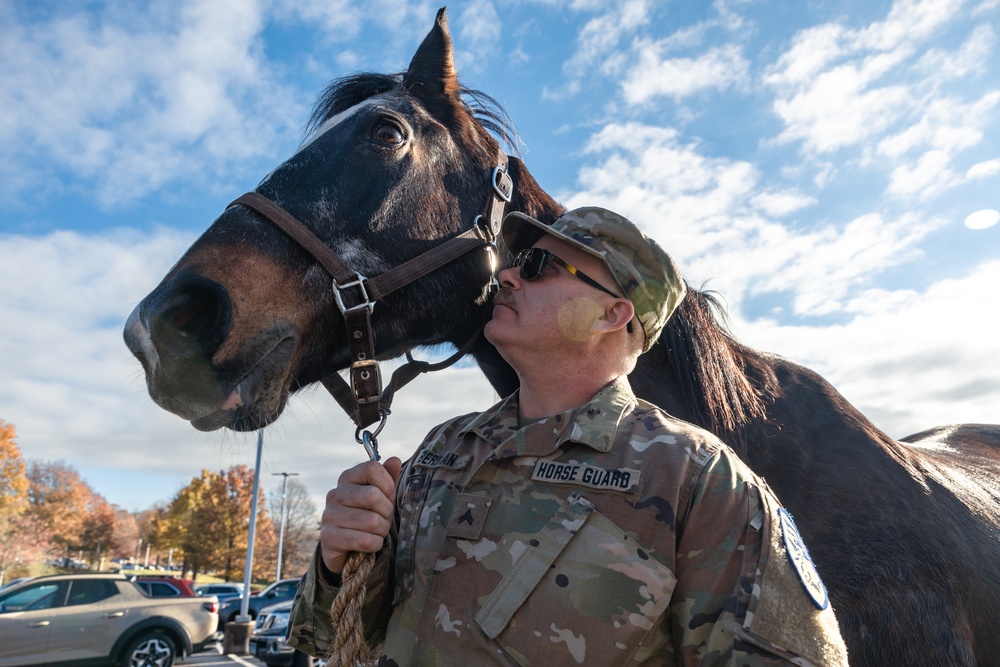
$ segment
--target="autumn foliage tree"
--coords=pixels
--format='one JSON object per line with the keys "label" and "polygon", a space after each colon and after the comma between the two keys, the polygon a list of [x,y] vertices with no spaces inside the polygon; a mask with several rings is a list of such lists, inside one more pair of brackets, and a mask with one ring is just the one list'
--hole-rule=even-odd
{"label": "autumn foliage tree", "polygon": [[26,466],[16,442],[15,426],[0,419],[0,513],[12,513],[23,511],[27,504],[27,494],[29,485],[26,473]]}
{"label": "autumn foliage tree", "polygon": [[11,572],[15,577],[27,573],[26,564],[43,559],[50,547],[50,532],[44,524],[29,513],[29,483],[26,464],[17,445],[14,425],[0,420],[0,582],[5,581]]}
{"label": "autumn foliage tree", "polygon": [[[248,541],[253,481],[253,471],[245,466],[235,466],[226,471],[202,470],[201,475],[181,490],[155,523],[156,538],[160,545],[174,548],[184,564],[185,571],[214,571],[227,580],[238,580],[242,578]],[[254,578],[267,578],[275,563],[276,535],[267,514],[262,492],[258,501],[254,567]]]}
{"label": "autumn foliage tree", "polygon": [[89,561],[101,550],[113,549],[116,523],[115,512],[103,497],[95,493],[74,468],[64,462],[32,461],[26,470],[29,483],[27,513],[51,531],[51,539],[60,549],[63,555],[67,557],[75,551],[82,552]]}

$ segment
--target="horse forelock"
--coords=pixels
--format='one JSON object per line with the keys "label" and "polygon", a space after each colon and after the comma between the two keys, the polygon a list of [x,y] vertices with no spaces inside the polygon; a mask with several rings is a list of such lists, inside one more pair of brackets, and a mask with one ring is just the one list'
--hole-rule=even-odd
{"label": "horse forelock", "polygon": [[[464,140],[466,150],[482,149],[485,139],[491,135],[510,152],[519,155],[519,139],[510,116],[494,98],[481,91],[459,86],[459,109],[450,109],[461,113],[451,113],[449,119],[454,123],[445,123],[453,135]],[[306,139],[318,134],[323,125],[345,112],[368,100],[396,89],[419,100],[419,96],[402,88],[403,74],[360,73],[331,81],[321,94],[305,127]],[[440,106],[428,110],[440,116]],[[453,106],[452,101],[446,100],[442,104]]]}

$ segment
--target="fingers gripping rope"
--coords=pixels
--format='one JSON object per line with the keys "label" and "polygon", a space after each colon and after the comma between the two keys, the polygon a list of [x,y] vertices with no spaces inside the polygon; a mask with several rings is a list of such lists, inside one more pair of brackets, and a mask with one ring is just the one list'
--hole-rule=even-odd
{"label": "fingers gripping rope", "polygon": [[[333,667],[354,667],[358,665],[366,667],[376,664],[380,652],[365,641],[362,613],[366,593],[368,577],[374,567],[375,555],[370,553],[351,552],[348,556],[341,575],[342,585],[331,606],[330,616],[336,632],[331,644],[329,659]],[[374,432],[366,430],[361,434],[359,428],[355,436],[357,441],[363,445],[371,461],[380,461],[376,437],[385,425],[387,413],[383,411],[381,422]]]}

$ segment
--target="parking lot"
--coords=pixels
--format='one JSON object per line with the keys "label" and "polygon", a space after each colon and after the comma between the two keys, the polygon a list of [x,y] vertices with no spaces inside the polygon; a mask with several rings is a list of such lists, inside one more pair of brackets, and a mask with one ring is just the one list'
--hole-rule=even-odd
{"label": "parking lot", "polygon": [[263,662],[249,655],[220,654],[218,651],[204,651],[187,657],[181,664],[188,666],[193,665],[200,667],[267,667]]}

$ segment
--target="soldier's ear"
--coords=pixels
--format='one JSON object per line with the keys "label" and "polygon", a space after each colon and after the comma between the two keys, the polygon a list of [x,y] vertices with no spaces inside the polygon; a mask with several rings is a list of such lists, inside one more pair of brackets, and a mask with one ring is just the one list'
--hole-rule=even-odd
{"label": "soldier's ear", "polygon": [[605,305],[601,315],[595,322],[594,325],[598,330],[594,332],[608,333],[623,329],[627,329],[635,314],[633,305],[629,300],[622,298],[609,300]]}

